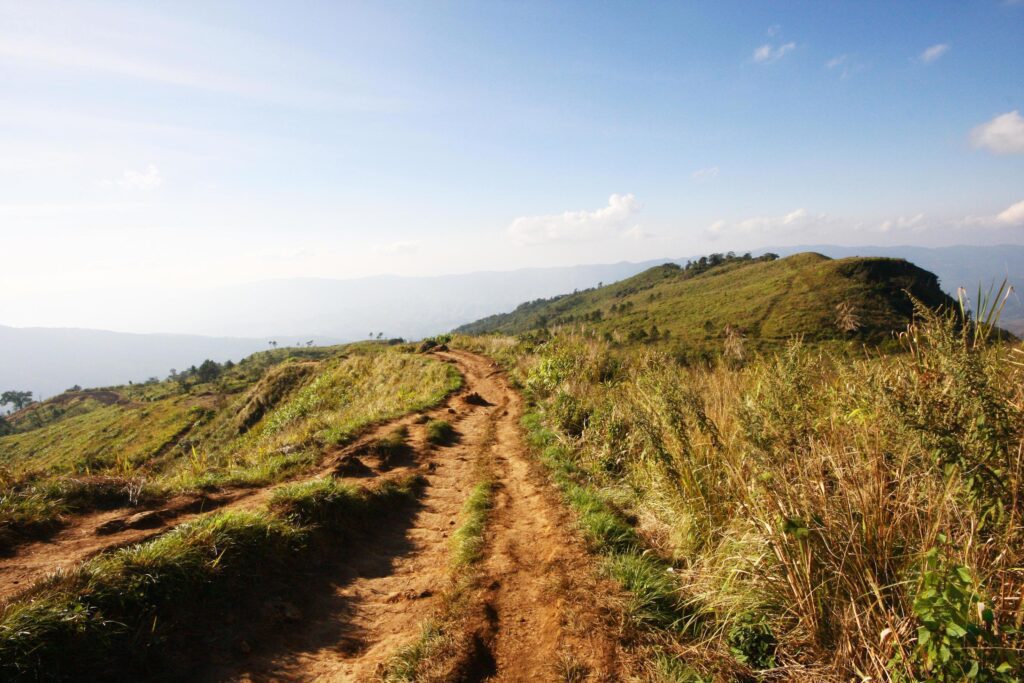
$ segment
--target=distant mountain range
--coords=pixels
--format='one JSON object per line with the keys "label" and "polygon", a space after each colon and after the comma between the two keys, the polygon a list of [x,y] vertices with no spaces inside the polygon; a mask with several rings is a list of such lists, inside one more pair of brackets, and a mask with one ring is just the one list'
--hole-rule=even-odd
{"label": "distant mountain range", "polygon": [[[380,276],[347,280],[325,279],[286,279],[133,298],[128,291],[101,296],[92,291],[69,296],[64,307],[80,312],[69,324],[103,328],[164,331],[172,330],[183,334],[127,334],[86,329],[0,328],[0,389],[25,389],[47,397],[76,383],[85,386],[140,381],[211,358],[222,362],[265,348],[271,338],[283,344],[315,340],[318,344],[364,339],[371,333],[414,339],[442,332],[489,315],[511,311],[522,302],[619,281],[666,262],[684,263],[696,257],[645,261],[425,277]],[[756,250],[755,255],[769,251],[783,255],[812,250],[834,258],[857,255],[902,257],[937,275],[944,290],[953,294],[960,285],[970,292],[1007,277],[1014,283],[1024,283],[1024,246],[922,248],[918,247],[843,247],[816,245]],[[1013,295],[1003,315],[1004,326],[1024,332],[1024,304],[1020,295]],[[0,311],[30,311],[42,298],[1,302]]]}

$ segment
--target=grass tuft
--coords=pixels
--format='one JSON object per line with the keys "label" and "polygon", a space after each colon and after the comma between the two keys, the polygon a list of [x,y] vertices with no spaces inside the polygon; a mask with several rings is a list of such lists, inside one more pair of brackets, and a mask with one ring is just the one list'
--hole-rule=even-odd
{"label": "grass tuft", "polygon": [[454,442],[456,435],[456,431],[451,423],[442,419],[434,419],[427,423],[426,428],[426,438],[429,443],[436,445],[448,445]]}
{"label": "grass tuft", "polygon": [[365,521],[368,515],[383,513],[416,494],[423,481],[415,475],[398,480],[389,480],[372,489],[359,489],[327,479],[284,487],[276,492],[267,511],[231,511],[216,513],[182,525],[153,540],[96,557],[70,572],[54,575],[6,605],[0,615],[0,678],[33,680],[70,678],[127,680],[139,676],[166,655],[167,636],[184,628],[204,628],[190,622],[190,615],[209,603],[230,609],[232,601],[251,598],[270,579],[300,567],[314,534],[342,530]]}

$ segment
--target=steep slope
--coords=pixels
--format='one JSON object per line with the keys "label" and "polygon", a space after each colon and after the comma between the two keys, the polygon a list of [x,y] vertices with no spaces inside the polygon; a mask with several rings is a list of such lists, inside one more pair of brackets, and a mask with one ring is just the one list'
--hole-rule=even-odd
{"label": "steep slope", "polygon": [[[931,308],[954,303],[939,287],[936,276],[904,260],[883,258],[851,258],[834,260],[816,253],[802,253],[782,259],[736,257],[713,267],[684,269],[674,264],[665,264],[613,285],[522,305],[510,314],[492,316],[457,329],[470,335],[495,332],[516,333],[547,326],[584,323],[600,332],[635,340],[675,340],[696,347],[718,346],[728,326],[757,344],[771,344],[800,334],[807,340],[845,339],[880,340],[905,327],[912,314],[912,301],[907,292]],[[840,307],[848,310],[858,329],[840,329]]]}

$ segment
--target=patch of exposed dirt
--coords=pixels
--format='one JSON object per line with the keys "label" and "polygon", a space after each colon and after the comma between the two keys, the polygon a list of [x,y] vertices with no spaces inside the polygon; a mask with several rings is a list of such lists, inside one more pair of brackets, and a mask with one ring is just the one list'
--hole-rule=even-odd
{"label": "patch of exposed dirt", "polygon": [[352,547],[349,560],[332,578],[332,589],[301,622],[248,643],[244,654],[210,672],[206,680],[259,681],[373,681],[397,649],[416,640],[424,623],[439,611],[449,579],[450,534],[456,527],[461,509],[476,480],[478,458],[488,461],[496,481],[496,495],[479,585],[471,596],[462,636],[466,644],[445,680],[542,681],[559,680],[558,663],[568,661],[589,680],[619,680],[618,642],[612,616],[602,612],[600,595],[617,592],[611,584],[599,584],[570,517],[527,455],[518,423],[522,413],[521,399],[490,360],[467,352],[449,351],[437,354],[458,366],[467,380],[462,395],[451,402],[458,439],[452,446],[429,447],[415,418],[410,423],[411,445],[427,483],[419,508],[403,527],[387,526]]}
{"label": "patch of exposed dirt", "polygon": [[[478,476],[478,460],[485,459],[495,481],[495,497],[477,582],[467,602],[462,640],[469,645],[456,655],[448,681],[559,681],[559,666],[569,661],[575,674],[593,681],[622,680],[615,617],[601,605],[616,588],[593,577],[592,565],[569,515],[526,450],[519,426],[523,401],[491,360],[464,351],[435,351],[436,355],[458,367],[465,377],[464,390],[440,407],[377,426],[351,445],[327,455],[315,476],[348,476],[358,480],[416,470],[427,479],[421,498],[410,509],[383,516],[374,527],[356,530],[342,547],[324,549],[320,558],[302,571],[284,594],[253,595],[253,604],[239,608],[248,616],[227,624],[189,678],[215,681],[373,681],[397,649],[416,640],[424,623],[439,611],[449,580],[450,535],[457,526],[462,507]],[[177,499],[154,511],[120,510],[83,516],[48,541],[23,545],[13,557],[0,560],[0,598],[12,595],[50,571],[71,566],[99,552],[155,536],[175,524],[215,508],[256,507],[264,505],[275,487]],[[425,421],[442,416],[455,426],[457,437],[450,445],[431,445],[426,438]],[[408,430],[407,444],[398,456],[380,453],[371,444],[401,426]]]}

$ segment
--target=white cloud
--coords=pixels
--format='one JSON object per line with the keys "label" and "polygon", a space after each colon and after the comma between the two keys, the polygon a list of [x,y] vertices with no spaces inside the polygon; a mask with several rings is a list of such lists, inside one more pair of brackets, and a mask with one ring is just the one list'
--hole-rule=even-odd
{"label": "white cloud", "polygon": [[401,240],[384,244],[374,245],[374,251],[379,254],[406,254],[413,253],[419,250],[422,244],[419,240]]}
{"label": "white cloud", "polygon": [[995,222],[1002,225],[1009,226],[1024,226],[1024,201],[1020,201],[1007,208],[995,217]]}
{"label": "white cloud", "polygon": [[696,170],[690,175],[693,179],[699,182],[703,182],[714,179],[719,173],[719,166],[713,166]]}
{"label": "white cloud", "polygon": [[757,48],[753,53],[752,58],[755,63],[768,63],[776,61],[781,58],[786,54],[796,48],[795,42],[789,42],[776,47],[769,43],[767,43]]}
{"label": "white cloud", "polygon": [[922,63],[928,64],[937,60],[949,51],[951,45],[943,43],[940,43],[927,48],[920,54],[919,58]]}
{"label": "white cloud", "polygon": [[830,69],[834,69],[845,64],[849,58],[847,54],[841,54],[831,59],[825,64],[826,68]]}
{"label": "white cloud", "polygon": [[899,216],[893,219],[888,219],[879,224],[878,231],[883,232],[889,232],[894,229],[901,230],[909,229],[919,233],[926,228],[925,222],[926,216],[923,212],[910,216]]}
{"label": "white cloud", "polygon": [[154,190],[162,185],[163,180],[159,170],[155,165],[149,164],[145,171],[129,170],[125,171],[120,179],[112,180],[103,180],[99,184],[106,187],[118,187],[131,190]]}
{"label": "white cloud", "polygon": [[1014,154],[1024,154],[1024,118],[1016,110],[996,116],[991,120],[974,128],[970,134],[971,143],[977,148],[984,148],[994,153],[1003,155]]}
{"label": "white cloud", "polygon": [[736,222],[731,222],[724,220],[719,220],[710,225],[705,232],[709,238],[714,239],[729,234],[744,235],[771,234],[775,235],[796,233],[812,227],[833,223],[833,219],[826,213],[811,214],[801,207],[786,214],[779,216],[756,216]]}
{"label": "white cloud", "polygon": [[1024,201],[1019,201],[995,215],[975,216],[970,215],[952,223],[952,225],[959,228],[984,229],[1003,229],[1009,227],[1024,227]]}
{"label": "white cloud", "polygon": [[593,211],[567,211],[562,213],[536,216],[525,216],[517,218],[509,225],[507,232],[516,243],[524,245],[532,245],[558,242],[581,241],[607,237],[617,234],[627,234],[640,228],[632,223],[632,218],[640,210],[640,205],[633,194],[612,194],[607,206]]}
{"label": "white cloud", "polygon": [[865,69],[865,65],[857,61],[850,55],[845,53],[837,55],[823,64],[829,70],[838,73],[841,80],[844,80],[857,73]]}
{"label": "white cloud", "polygon": [[657,236],[656,234],[643,230],[640,225],[635,225],[621,234],[625,238],[639,241],[653,238]]}

